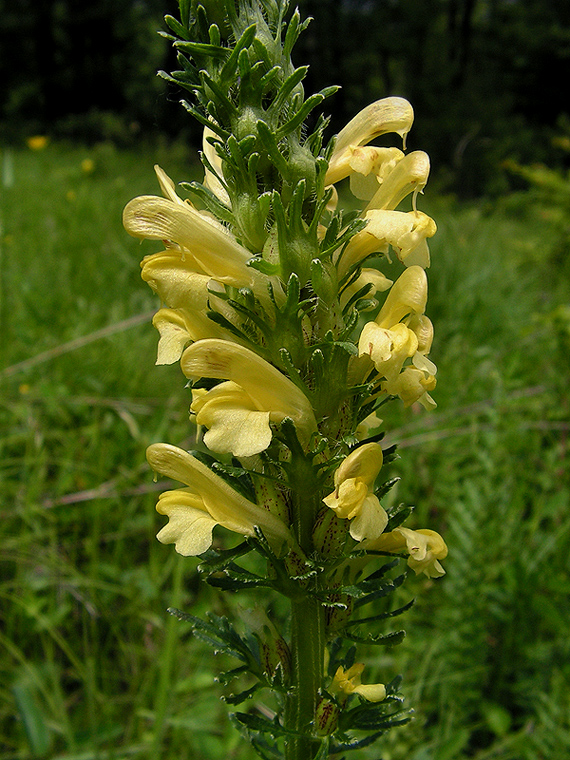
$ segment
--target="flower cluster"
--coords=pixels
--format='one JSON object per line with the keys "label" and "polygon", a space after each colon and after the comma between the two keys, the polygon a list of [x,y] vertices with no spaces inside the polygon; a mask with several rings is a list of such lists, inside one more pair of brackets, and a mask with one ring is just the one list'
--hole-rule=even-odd
{"label": "flower cluster", "polygon": [[[428,240],[436,233],[435,221],[417,209],[417,197],[427,183],[430,159],[422,151],[405,152],[405,139],[414,122],[411,104],[399,97],[384,98],[365,108],[332,140],[325,141],[327,119],[320,117],[311,133],[304,125],[307,115],[336,89],[330,88],[305,99],[302,83],[307,69],[292,66],[290,50],[305,25],[296,12],[284,23],[285,0],[227,0],[225,24],[212,23],[203,7],[181,3],[182,22],[167,17],[183,69],[169,77],[192,93],[194,101],[183,105],[203,124],[203,181],[181,185],[191,198],[182,198],[171,179],[156,166],[162,196],[135,197],[124,210],[124,227],[134,237],[162,242],[164,250],[144,256],[141,275],[162,301],[153,321],[159,334],[157,364],[178,363],[191,388],[190,415],[199,433],[198,449],[193,454],[166,443],[153,443],[146,454],[152,469],[185,485],[161,495],[156,509],[169,520],[157,536],[185,556],[201,555],[214,563],[212,584],[233,590],[253,585],[268,586],[290,598],[292,607],[291,641],[288,647],[270,621],[261,625],[256,651],[243,648],[246,666],[263,684],[284,689],[284,726],[295,737],[286,758],[313,757],[312,735],[325,736],[343,726],[343,711],[352,696],[377,704],[394,698],[389,686],[360,684],[363,665],[337,653],[323,669],[332,633],[359,642],[350,622],[353,609],[377,598],[375,573],[360,582],[362,567],[382,554],[407,555],[409,567],[432,578],[444,573],[441,563],[448,549],[435,531],[401,528],[407,510],[386,510],[380,500],[394,482],[376,483],[391,452],[382,448],[377,409],[392,398],[433,409],[436,367],[429,358],[434,328],[426,315]],[[266,579],[241,569],[233,560],[255,548],[271,565]],[[246,538],[244,543],[225,551],[212,534],[217,525]],[[360,212],[345,212],[337,185],[348,179],[349,190],[365,205]],[[403,139],[403,149],[371,145],[373,139],[393,132]],[[393,282],[380,268],[393,254],[399,274]],[[318,709],[334,719],[326,730],[319,724]],[[381,721],[377,705],[369,726]],[[236,634],[227,634],[236,652]],[[400,210],[407,199],[412,209]]]}
{"label": "flower cluster", "polygon": [[[160,333],[157,364],[180,362],[183,373],[192,381],[221,380],[210,388],[198,387],[193,390],[190,411],[197,424],[205,429],[204,444],[213,452],[249,459],[268,450],[283,420],[291,420],[303,449],[330,424],[330,409],[325,416],[318,402],[327,388],[314,389],[299,380],[323,353],[318,321],[323,310],[349,313],[337,332],[346,333],[356,309],[346,308],[346,303],[376,302],[379,293],[387,293],[374,319],[352,327],[349,336],[355,347],[344,360],[344,376],[328,378],[337,397],[340,386],[345,404],[357,385],[367,382],[378,399],[400,396],[406,406],[418,401],[429,409],[436,405],[428,392],[435,387],[436,367],[428,357],[434,329],[425,313],[427,294],[428,237],[435,233],[435,222],[417,210],[409,212],[393,210],[408,194],[416,195],[426,184],[429,165],[428,156],[418,151],[407,155],[396,149],[378,148],[365,144],[373,137],[391,131],[406,135],[414,119],[410,105],[401,98],[386,98],[365,109],[337,136],[324,181],[338,182],[348,176],[357,195],[372,194],[362,228],[334,251],[328,268],[331,290],[329,303],[317,293],[317,283],[309,280],[305,285],[310,309],[297,296],[295,324],[291,325],[290,282],[263,272],[268,247],[274,260],[281,251],[269,228],[262,251],[246,249],[226,223],[178,196],[172,181],[159,167],[155,167],[164,197],[146,196],[131,200],[124,212],[124,226],[133,237],[163,240],[166,250],[143,258],[142,275],[164,304],[152,321]],[[348,532],[355,541],[378,541],[389,519],[374,493],[374,484],[382,466],[382,449],[379,443],[364,443],[349,454],[334,473],[335,490],[322,501],[349,525]],[[307,360],[294,374],[266,358],[271,351],[261,332],[257,345],[252,339],[257,320],[268,319],[265,327],[282,336],[282,343],[295,326]],[[387,253],[390,247],[407,267],[393,284],[379,271],[361,265],[372,254]],[[218,201],[230,202],[224,189],[223,161],[216,161],[205,129],[209,157],[204,182],[218,194]],[[182,521],[165,510],[165,499],[159,503],[161,513],[170,515],[171,526],[159,534],[160,540],[181,544]],[[407,541],[383,543],[384,550],[409,549]],[[164,475],[165,467],[153,456],[151,464]],[[328,232],[321,218],[318,235],[325,240]],[[331,219],[329,229],[340,217],[325,210]],[[236,531],[248,535],[238,518]],[[196,510],[188,496],[188,510]],[[198,540],[195,548],[208,548]],[[353,405],[353,420],[359,410]],[[185,539],[185,554],[191,544]],[[250,310],[242,300],[254,304]],[[228,528],[228,521],[217,520]]]}

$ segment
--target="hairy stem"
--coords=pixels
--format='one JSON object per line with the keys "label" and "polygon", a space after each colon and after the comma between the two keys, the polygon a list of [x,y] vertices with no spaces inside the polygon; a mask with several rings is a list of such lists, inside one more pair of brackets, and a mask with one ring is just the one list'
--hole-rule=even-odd
{"label": "hairy stem", "polygon": [[[319,601],[310,595],[292,600],[291,615],[292,686],[287,697],[285,713],[285,726],[297,732],[310,733],[323,674],[324,654],[324,610]],[[287,738],[285,754],[286,760],[310,760],[315,754],[318,748],[317,742],[309,737],[291,738]]]}

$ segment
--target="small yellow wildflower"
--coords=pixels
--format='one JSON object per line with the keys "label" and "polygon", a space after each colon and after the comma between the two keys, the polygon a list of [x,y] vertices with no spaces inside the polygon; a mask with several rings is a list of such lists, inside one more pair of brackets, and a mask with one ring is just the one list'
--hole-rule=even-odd
{"label": "small yellow wildflower", "polygon": [[159,167],[155,167],[161,189],[166,197],[148,196],[139,196],[129,202],[123,211],[123,224],[127,232],[135,238],[160,240],[166,242],[171,254],[177,253],[184,270],[186,261],[194,271],[207,274],[219,282],[241,287],[249,286],[265,305],[271,302],[267,293],[267,277],[246,265],[253,254],[238,242],[228,230],[209,213],[200,211],[189,202],[179,198],[175,191],[174,183]]}
{"label": "small yellow wildflower", "polygon": [[413,569],[416,574],[422,572],[430,578],[436,578],[444,575],[445,571],[439,561],[447,556],[448,550],[444,540],[437,532],[427,529],[412,530],[400,527],[392,531],[384,534],[374,540],[366,542],[365,548],[369,550],[393,552],[397,552],[404,549],[409,553],[408,566]]}
{"label": "small yellow wildflower", "polygon": [[353,171],[351,164],[353,157],[354,148],[364,145],[380,135],[392,132],[399,134],[404,140],[413,123],[413,109],[409,102],[402,98],[396,97],[389,97],[374,102],[363,109],[342,129],[337,136],[334,151],[330,161],[325,180],[326,184],[333,184],[348,176]]}
{"label": "small yellow wildflower", "polygon": [[383,701],[386,697],[386,688],[384,684],[361,684],[361,676],[365,666],[363,663],[356,663],[346,671],[340,666],[336,672],[329,690],[333,694],[340,694],[348,696],[352,694],[357,694],[367,700],[373,702]]}
{"label": "small yellow wildflower", "polygon": [[[407,407],[417,400],[427,408],[435,408],[435,403],[427,392],[435,387],[436,366],[427,357],[433,338],[433,327],[430,320],[423,314],[427,299],[427,278],[421,266],[411,266],[405,270],[392,287],[381,310],[375,320],[364,325],[359,340],[359,356],[368,355],[384,380],[381,387],[384,392],[401,397]],[[403,367],[407,359],[411,359],[411,366]]]}
{"label": "small yellow wildflower", "polygon": [[95,170],[95,162],[90,158],[86,158],[81,161],[81,168],[83,173],[88,175],[93,173]]}
{"label": "small yellow wildflower", "polygon": [[351,536],[357,541],[378,538],[384,530],[389,518],[372,489],[383,462],[382,447],[376,443],[368,443],[361,446],[347,456],[335,473],[334,477],[335,491],[323,499],[324,503],[332,509],[339,518],[351,520],[349,531]]}
{"label": "small yellow wildflower", "polygon": [[44,150],[48,146],[49,142],[49,137],[42,135],[37,135],[26,138],[26,142],[28,148],[34,151],[39,151]]}

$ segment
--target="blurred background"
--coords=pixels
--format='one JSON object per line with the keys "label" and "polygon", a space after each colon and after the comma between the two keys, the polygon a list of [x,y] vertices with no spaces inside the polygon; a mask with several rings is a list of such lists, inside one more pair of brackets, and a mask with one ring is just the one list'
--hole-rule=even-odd
{"label": "blurred background", "polygon": [[[178,367],[154,367],[157,338],[149,320],[158,303],[139,276],[141,256],[159,249],[129,238],[121,227],[122,208],[134,195],[159,193],[152,166],[158,162],[176,182],[202,177],[197,155],[202,132],[178,105],[181,95],[154,74],[177,66],[167,41],[158,35],[164,13],[177,14],[171,0],[0,0],[0,760],[128,758],[251,758],[251,750],[228,723],[214,675],[225,665],[164,610],[169,606],[226,614],[228,601],[198,580],[195,561],[183,559],[153,538],[163,521],[153,510],[158,490],[143,459],[146,445],[159,439],[190,448],[194,440],[187,413],[190,400]],[[412,577],[395,595],[395,606],[418,599],[401,623],[409,634],[401,646],[364,652],[371,680],[386,682],[402,672],[406,705],[414,709],[414,722],[385,736],[384,745],[359,752],[362,760],[562,760],[570,755],[570,663],[569,624],[570,483],[569,418],[570,340],[570,108],[566,84],[570,77],[570,1],[559,0],[299,0],[301,13],[315,18],[295,50],[295,64],[310,63],[307,92],[338,83],[343,89],[327,102],[332,134],[368,102],[391,94],[411,100],[417,116],[407,146],[430,153],[433,174],[417,207],[435,217],[428,311],[437,331],[432,356],[439,368],[435,412],[386,407],[385,426],[402,455],[387,475],[403,477],[391,498],[417,506],[412,527],[430,526],[443,534],[451,550],[441,582]]]}

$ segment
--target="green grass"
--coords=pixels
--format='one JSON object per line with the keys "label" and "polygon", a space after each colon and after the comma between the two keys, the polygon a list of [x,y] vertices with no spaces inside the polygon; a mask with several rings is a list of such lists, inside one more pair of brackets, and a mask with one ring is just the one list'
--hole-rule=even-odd
{"label": "green grass", "polygon": [[[183,148],[122,154],[106,144],[90,150],[52,144],[43,152],[0,153],[5,186],[0,188],[1,301],[0,502],[0,760],[38,758],[251,758],[251,751],[228,724],[209,649],[188,637],[187,626],[164,613],[168,605],[223,613],[229,601],[198,582],[195,565],[154,540],[162,519],[153,512],[158,485],[143,462],[150,441],[191,442],[187,392],[177,366],[154,368],[156,337],[146,316],[158,304],[139,276],[139,258],[157,247],[130,239],[121,228],[122,206],[135,195],[158,192],[151,165],[158,160],[177,182],[196,172]],[[407,704],[416,710],[414,723],[387,735],[382,760],[559,760],[570,751],[570,649],[568,641],[570,459],[567,385],[570,372],[570,326],[562,305],[570,303],[569,272],[550,262],[548,228],[532,216],[441,204],[432,209],[440,229],[432,245],[429,311],[437,330],[432,358],[439,366],[438,409],[432,414],[386,407],[390,439],[400,442],[401,458],[390,467],[403,478],[393,498],[417,505],[413,524],[440,530],[448,542],[447,577],[436,583],[414,578],[400,591],[403,601],[417,595],[417,604],[402,622],[409,635],[399,648],[367,653],[380,681],[402,671]],[[378,752],[361,751],[362,759],[378,760]],[[93,172],[82,169],[83,159],[93,160]]]}

